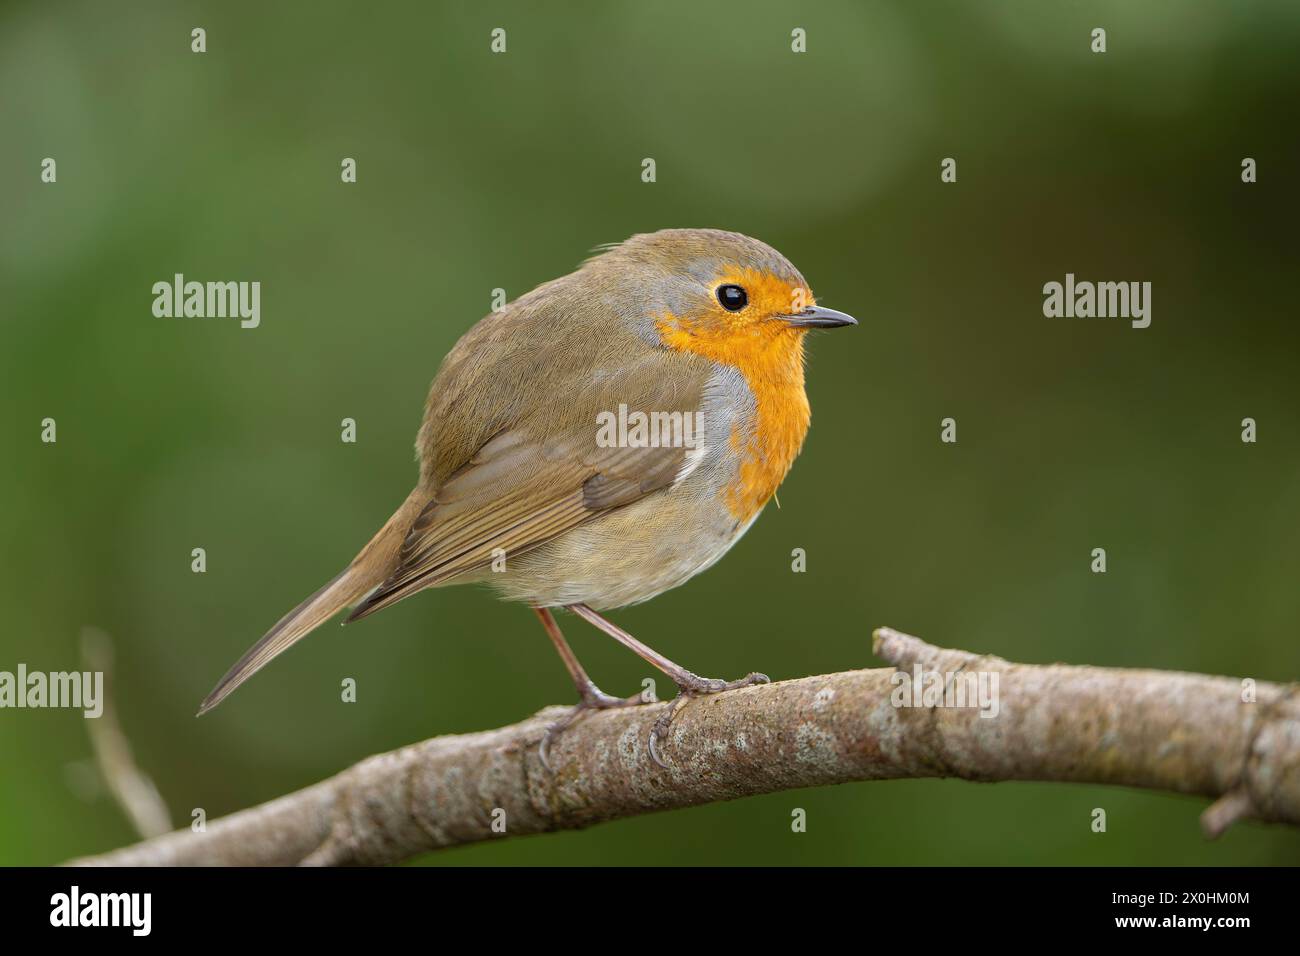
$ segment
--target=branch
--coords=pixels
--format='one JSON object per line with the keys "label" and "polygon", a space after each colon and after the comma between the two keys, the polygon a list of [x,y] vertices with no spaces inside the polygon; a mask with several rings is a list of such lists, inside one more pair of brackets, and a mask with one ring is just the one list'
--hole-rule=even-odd
{"label": "branch", "polygon": [[167,833],[172,827],[170,814],[154,782],[136,763],[127,737],[120,724],[114,703],[112,670],[114,655],[112,641],[106,633],[95,628],[83,628],[81,639],[82,660],[86,670],[104,674],[102,709],[100,718],[85,721],[98,768],[109,792],[140,835],[147,838]]}
{"label": "branch", "polygon": [[[564,710],[551,707],[520,723],[493,731],[439,737],[367,759],[324,782],[210,823],[205,832],[178,831],[103,855],[72,862],[93,865],[331,865],[393,863],[430,850],[499,838],[586,827],[607,820],[797,788],[866,780],[949,777],[983,781],[1042,780],[1138,787],[1219,798],[1201,818],[1206,835],[1216,836],[1240,818],[1300,825],[1300,698],[1294,685],[1257,684],[1254,703],[1242,701],[1243,683],[1237,679],[1158,671],[1009,663],[998,658],[936,648],[907,635],[883,628],[875,633],[875,652],[897,668],[852,671],[747,688],[690,701],[676,715],[663,754],[670,767],[658,768],[646,753],[646,737],[666,703],[589,713],[561,734],[551,749],[552,774],[542,766],[536,750],[545,727]],[[986,719],[971,707],[894,706],[903,674],[916,668],[945,674],[949,690],[973,672],[998,682],[998,715]]]}

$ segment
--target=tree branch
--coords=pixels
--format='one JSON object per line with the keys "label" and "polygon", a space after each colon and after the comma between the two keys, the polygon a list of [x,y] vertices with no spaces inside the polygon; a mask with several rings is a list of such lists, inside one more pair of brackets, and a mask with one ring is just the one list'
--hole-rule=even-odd
{"label": "tree branch", "polygon": [[[551,707],[518,724],[492,731],[436,738],[364,760],[322,783],[210,823],[205,832],[178,831],[106,854],[72,862],[93,865],[328,865],[393,863],[426,851],[492,839],[576,828],[624,817],[778,791],[852,781],[955,776],[971,780],[1043,780],[1139,787],[1219,798],[1202,816],[1203,829],[1212,838],[1242,817],[1300,825],[1300,698],[1294,685],[1256,684],[1254,702],[1243,702],[1242,680],[1173,672],[1009,663],[998,658],[936,648],[907,635],[883,628],[875,633],[874,651],[896,668],[854,671],[762,685],[690,701],[676,715],[663,754],[670,767],[656,767],[646,752],[646,735],[667,703],[590,713],[562,733],[551,750],[552,774],[536,756],[541,733],[563,710]],[[941,673],[950,692],[973,673],[998,690],[996,716],[984,717],[973,707],[895,706],[903,677],[917,669]]]}

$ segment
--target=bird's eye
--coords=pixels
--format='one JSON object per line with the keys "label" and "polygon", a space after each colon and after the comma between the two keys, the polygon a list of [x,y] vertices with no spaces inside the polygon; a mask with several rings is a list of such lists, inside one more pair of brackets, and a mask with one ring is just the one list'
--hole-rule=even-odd
{"label": "bird's eye", "polygon": [[748,299],[746,291],[741,286],[733,284],[728,284],[718,287],[717,294],[718,300],[723,307],[729,311],[735,312],[741,310],[747,305]]}

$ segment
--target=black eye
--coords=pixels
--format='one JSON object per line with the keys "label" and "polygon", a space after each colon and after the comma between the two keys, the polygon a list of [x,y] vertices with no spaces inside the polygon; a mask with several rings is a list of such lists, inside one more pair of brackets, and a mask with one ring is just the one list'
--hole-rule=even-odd
{"label": "black eye", "polygon": [[721,305],[728,310],[734,312],[743,309],[747,304],[748,300],[746,291],[741,286],[733,284],[727,284],[719,287],[717,291],[717,298]]}

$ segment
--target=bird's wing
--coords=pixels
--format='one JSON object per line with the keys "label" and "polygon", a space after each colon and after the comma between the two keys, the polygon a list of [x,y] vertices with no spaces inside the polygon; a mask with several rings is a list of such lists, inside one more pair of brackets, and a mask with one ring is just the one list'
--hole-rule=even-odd
{"label": "bird's wing", "polygon": [[706,366],[670,361],[670,353],[656,352],[625,364],[621,370],[602,369],[566,384],[565,412],[543,422],[536,416],[500,430],[441,483],[406,535],[395,571],[354,610],[348,621],[359,619],[426,587],[434,586],[489,566],[497,554],[516,555],[538,546],[612,508],[620,507],[671,484],[682,470],[689,452],[685,430],[679,443],[654,447],[609,446],[600,432],[599,412],[618,417],[620,404],[630,412],[698,415],[708,373]]}

